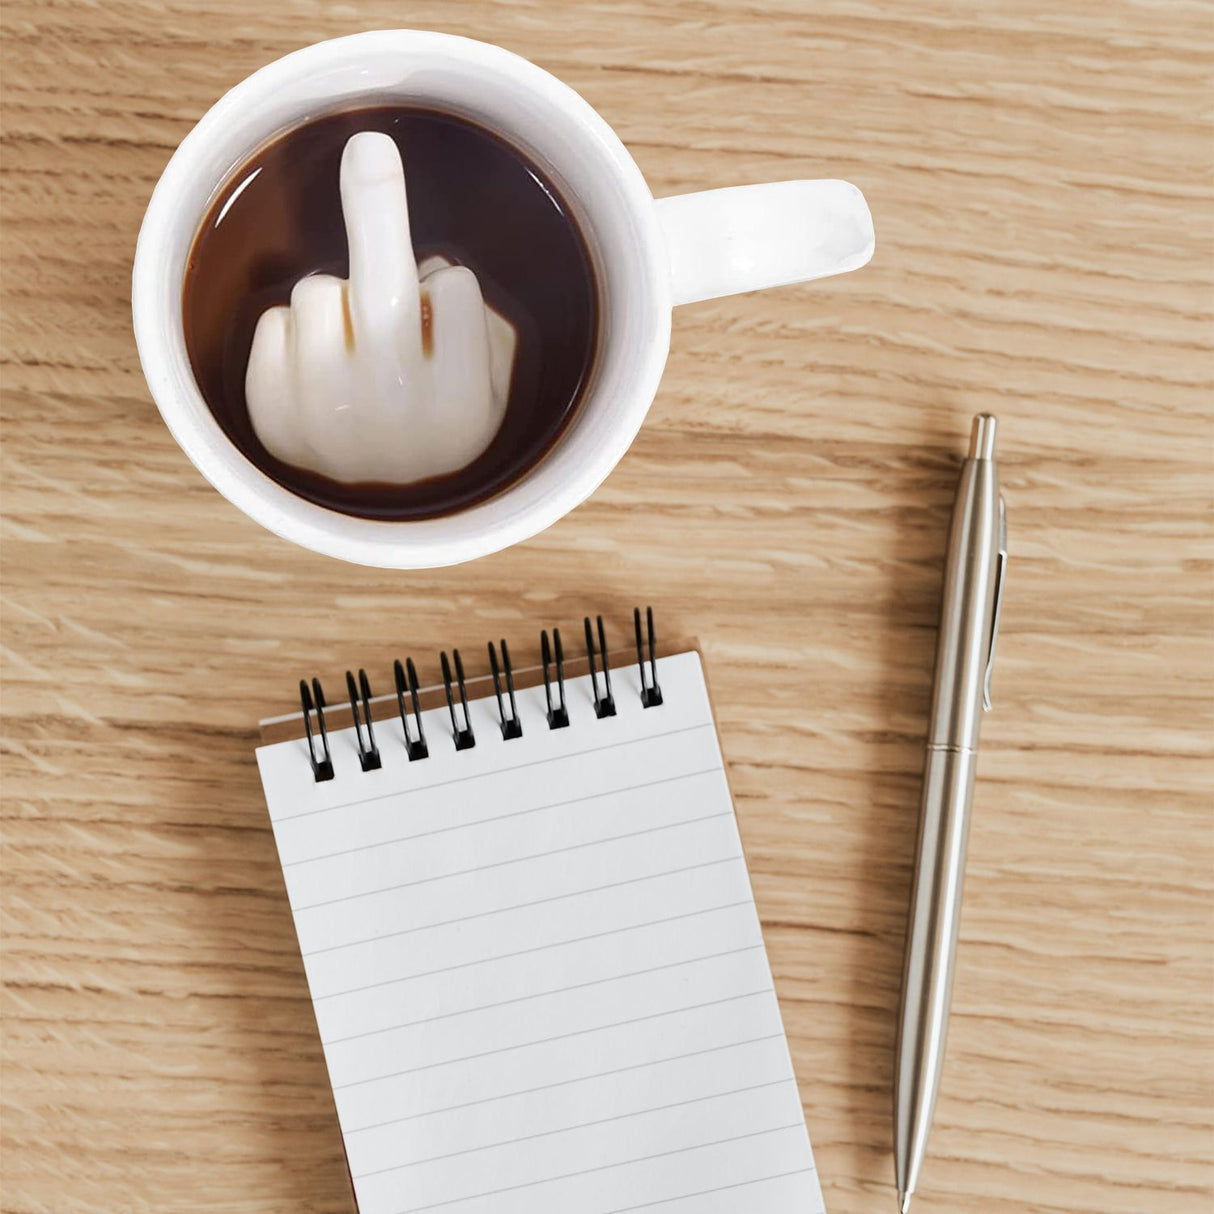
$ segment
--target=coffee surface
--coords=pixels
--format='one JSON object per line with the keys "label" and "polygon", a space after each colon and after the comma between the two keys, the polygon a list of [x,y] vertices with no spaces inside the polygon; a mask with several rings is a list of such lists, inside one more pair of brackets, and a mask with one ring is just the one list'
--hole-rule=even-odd
{"label": "coffee surface", "polygon": [[[200,391],[222,428],[247,458],[286,488],[315,503],[349,514],[386,520],[434,517],[476,504],[514,483],[550,449],[574,413],[596,353],[598,326],[597,286],[587,243],[554,183],[515,147],[467,119],[410,105],[359,109],[322,117],[285,133],[242,164],[219,193],[196,235],[184,278],[183,315],[187,349]],[[292,286],[310,272],[349,275],[339,183],[340,156],[350,135],[366,130],[383,131],[395,139],[404,163],[412,238],[418,262],[435,253],[474,270],[487,303],[514,324],[518,338],[508,403],[501,428],[486,452],[460,471],[408,484],[341,483],[277,460],[260,444],[249,421],[244,376],[257,320],[268,307],[289,303]]]}

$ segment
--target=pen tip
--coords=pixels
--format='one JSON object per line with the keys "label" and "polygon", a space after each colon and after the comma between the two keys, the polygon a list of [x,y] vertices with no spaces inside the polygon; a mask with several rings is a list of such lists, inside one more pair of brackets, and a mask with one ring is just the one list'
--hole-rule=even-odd
{"label": "pen tip", "polygon": [[898,1198],[899,1208],[900,1214],[909,1214],[911,1199],[911,1193],[899,1193]]}
{"label": "pen tip", "polygon": [[994,459],[995,438],[997,425],[996,419],[992,414],[983,413],[975,416],[973,420],[969,456],[973,459]]}

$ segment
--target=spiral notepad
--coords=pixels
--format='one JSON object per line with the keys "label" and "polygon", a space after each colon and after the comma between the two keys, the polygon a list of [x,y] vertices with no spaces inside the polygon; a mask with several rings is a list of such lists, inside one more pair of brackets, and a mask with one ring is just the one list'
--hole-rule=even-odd
{"label": "spiral notepad", "polygon": [[360,1214],[625,1214],[814,1214],[823,1204],[697,651],[687,645],[657,657],[637,615],[635,664],[612,666],[602,630],[586,627],[586,656],[566,662],[559,635],[542,635],[543,665],[515,670],[506,646],[490,646],[492,677],[468,681],[459,654],[442,656],[443,686],[423,692],[411,662],[397,665],[397,695],[376,699],[365,674],[347,677],[349,707],[327,708],[319,682],[301,687],[304,713],[266,723],[257,756],[329,1072]]}

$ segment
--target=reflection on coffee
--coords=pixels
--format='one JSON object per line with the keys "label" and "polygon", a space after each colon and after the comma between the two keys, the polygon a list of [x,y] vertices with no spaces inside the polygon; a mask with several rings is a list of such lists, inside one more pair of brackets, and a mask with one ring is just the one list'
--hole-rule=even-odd
{"label": "reflection on coffee", "polygon": [[[195,240],[186,274],[183,305],[187,348],[201,392],[226,433],[255,464],[294,493],[345,513],[384,519],[422,518],[448,513],[483,500],[516,481],[550,449],[572,417],[593,363],[597,339],[597,289],[586,242],[554,184],[513,146],[472,122],[430,109],[394,105],[330,115],[290,131],[242,165],[218,196]],[[400,446],[358,439],[327,422],[300,431],[296,409],[310,418],[329,391],[352,396],[349,414],[375,417],[385,398],[364,401],[394,368],[409,380],[407,407],[419,408],[441,397],[453,402],[454,429],[415,411]],[[371,206],[376,184],[396,159],[386,141],[367,135],[350,146],[363,149],[362,176],[371,186],[354,194],[351,161],[346,161],[346,214],[342,194],[343,151],[358,131],[390,134],[404,163],[409,233],[419,266],[392,267],[401,250],[384,247],[388,205]],[[374,310],[397,277],[412,277],[411,335],[419,342],[397,366],[403,343],[390,333],[390,366],[383,363],[384,312]],[[348,258],[346,225],[358,204],[364,209],[353,259]],[[471,353],[453,359],[453,342]],[[327,332],[341,321],[342,341]],[[366,339],[353,357],[358,332]],[[461,467],[466,451],[480,452]]]}

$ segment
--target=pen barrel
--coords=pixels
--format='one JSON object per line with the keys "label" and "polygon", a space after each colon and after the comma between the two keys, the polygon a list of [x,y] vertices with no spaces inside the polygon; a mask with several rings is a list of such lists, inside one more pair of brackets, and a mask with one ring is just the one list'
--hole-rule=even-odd
{"label": "pen barrel", "polygon": [[910,1193],[915,1188],[936,1101],[944,1055],[961,904],[976,755],[974,750],[928,747],[925,762],[915,872],[905,950],[900,1023],[895,1062],[894,1109],[895,1170],[899,1191]]}
{"label": "pen barrel", "polygon": [[934,687],[927,745],[963,749],[976,747],[983,706],[984,681],[990,650],[999,564],[1000,524],[998,473],[994,458],[967,458],[960,478],[949,535],[936,655]]}

